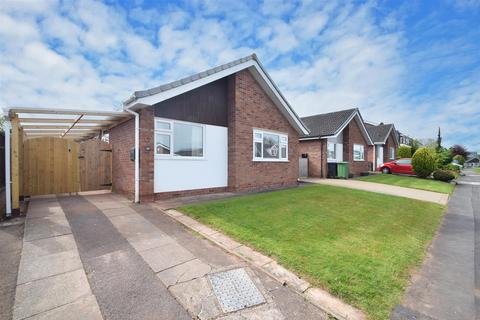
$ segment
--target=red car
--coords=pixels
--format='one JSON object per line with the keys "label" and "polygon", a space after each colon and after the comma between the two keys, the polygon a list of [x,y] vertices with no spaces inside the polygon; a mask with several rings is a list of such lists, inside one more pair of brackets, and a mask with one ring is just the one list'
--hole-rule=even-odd
{"label": "red car", "polygon": [[411,163],[411,158],[403,158],[397,160],[385,163],[380,165],[377,169],[377,171],[381,171],[383,173],[388,174],[392,173],[399,174],[406,174],[413,175],[415,174]]}

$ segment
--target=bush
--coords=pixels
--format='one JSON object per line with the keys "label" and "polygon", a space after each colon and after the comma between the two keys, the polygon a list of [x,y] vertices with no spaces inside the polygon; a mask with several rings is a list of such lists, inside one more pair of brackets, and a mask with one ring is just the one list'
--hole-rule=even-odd
{"label": "bush", "polygon": [[450,163],[451,164],[448,164],[442,167],[442,169],[450,171],[453,171],[458,173],[460,172],[460,168],[459,167],[455,165]]}
{"label": "bush", "polygon": [[449,182],[455,178],[455,175],[449,171],[445,170],[437,170],[433,172],[433,178],[436,180],[447,182]]}
{"label": "bush", "polygon": [[434,152],[426,147],[423,147],[418,149],[415,153],[412,158],[412,163],[413,169],[416,175],[421,178],[425,178],[430,176],[432,172],[436,169],[436,156]]}
{"label": "bush", "polygon": [[412,148],[409,146],[402,145],[398,147],[397,154],[398,158],[411,158],[412,154]]}
{"label": "bush", "polygon": [[453,158],[453,160],[457,160],[460,165],[464,165],[465,161],[465,158],[461,155],[455,155]]}
{"label": "bush", "polygon": [[437,153],[437,163],[439,167],[442,167],[451,163],[453,159],[453,154],[452,156],[451,150],[443,148],[440,152]]}

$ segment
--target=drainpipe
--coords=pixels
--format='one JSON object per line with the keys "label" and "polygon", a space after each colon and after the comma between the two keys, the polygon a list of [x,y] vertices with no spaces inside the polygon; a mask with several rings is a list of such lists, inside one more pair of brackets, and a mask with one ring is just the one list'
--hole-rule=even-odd
{"label": "drainpipe", "polygon": [[135,203],[139,203],[140,201],[140,161],[139,157],[140,153],[139,150],[140,144],[139,140],[140,130],[140,117],[139,113],[135,112],[131,110],[128,107],[124,109],[129,113],[134,115],[135,117],[135,144],[134,148],[135,152],[135,159],[134,163],[135,169],[135,188],[134,186],[135,192]]}
{"label": "drainpipe", "polygon": [[11,176],[10,165],[11,167],[10,158],[10,135],[11,125],[10,121],[5,121],[4,126],[5,149],[4,147],[5,155],[5,184],[6,190],[5,194],[6,200],[6,218],[10,218],[12,214],[11,201]]}

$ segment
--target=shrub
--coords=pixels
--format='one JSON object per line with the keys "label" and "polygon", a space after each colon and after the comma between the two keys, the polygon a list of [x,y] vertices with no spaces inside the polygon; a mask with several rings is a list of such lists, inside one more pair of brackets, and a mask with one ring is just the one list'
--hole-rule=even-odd
{"label": "shrub", "polygon": [[450,149],[441,148],[443,149],[441,151],[437,153],[437,163],[439,167],[442,167],[451,163],[453,159],[453,156]]}
{"label": "shrub", "polygon": [[449,182],[455,178],[455,175],[449,171],[445,170],[437,170],[433,172],[433,178],[436,180],[447,182]]}
{"label": "shrub", "polygon": [[443,167],[444,170],[447,170],[456,172],[460,172],[460,168],[457,166],[453,164],[450,163],[444,166]]}
{"label": "shrub", "polygon": [[400,146],[399,147],[397,153],[398,158],[411,158],[412,154],[411,152],[412,148],[409,146],[402,145]]}
{"label": "shrub", "polygon": [[413,169],[416,175],[421,178],[425,178],[431,175],[431,174],[436,168],[436,157],[433,151],[426,147],[423,147],[418,149],[415,153],[412,158],[412,163]]}
{"label": "shrub", "polygon": [[460,165],[464,165],[465,159],[462,155],[455,155],[453,158],[453,160],[457,160]]}

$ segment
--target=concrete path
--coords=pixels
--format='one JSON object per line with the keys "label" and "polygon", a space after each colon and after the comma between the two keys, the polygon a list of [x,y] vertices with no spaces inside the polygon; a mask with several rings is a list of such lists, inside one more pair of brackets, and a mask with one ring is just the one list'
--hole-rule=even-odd
{"label": "concrete path", "polygon": [[467,176],[461,178],[448,204],[448,208],[441,227],[428,253],[428,257],[418,274],[412,279],[412,283],[407,291],[402,304],[395,309],[392,315],[392,319],[416,319],[465,320],[476,319],[480,314],[478,309],[480,305],[477,300],[476,294],[480,288],[480,176],[473,175],[471,171],[466,171]]}
{"label": "concrete path", "polygon": [[290,288],[283,285],[258,268],[227,252],[206,239],[194,234],[162,211],[148,205],[134,205],[124,198],[113,194],[64,197],[31,200],[30,209],[27,215],[21,261],[18,276],[13,319],[224,319],[327,319],[327,315]]}
{"label": "concrete path", "polygon": [[448,194],[434,192],[415,189],[396,186],[384,184],[361,181],[357,180],[329,179],[305,178],[301,179],[302,182],[321,184],[363,190],[373,192],[386,194],[408,198],[436,203],[444,205],[448,203]]}

